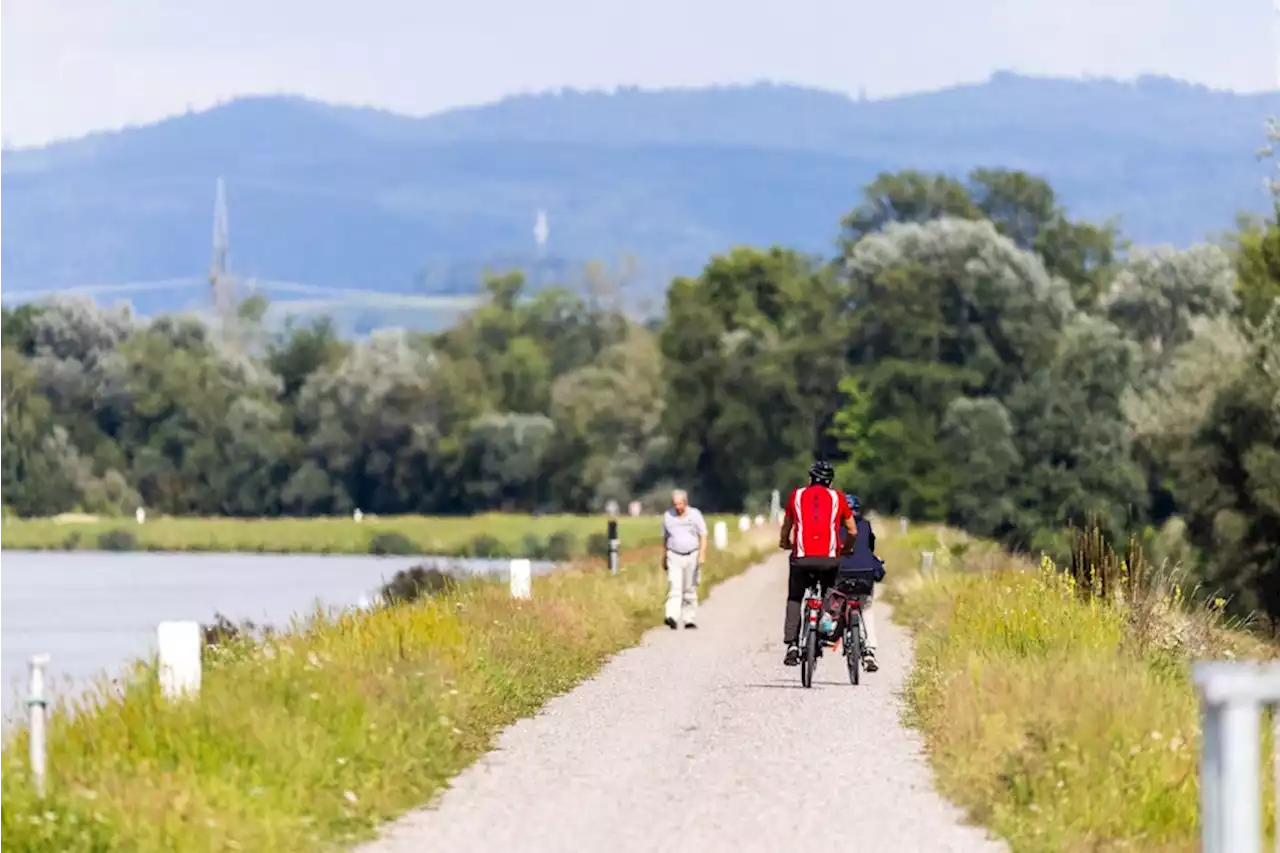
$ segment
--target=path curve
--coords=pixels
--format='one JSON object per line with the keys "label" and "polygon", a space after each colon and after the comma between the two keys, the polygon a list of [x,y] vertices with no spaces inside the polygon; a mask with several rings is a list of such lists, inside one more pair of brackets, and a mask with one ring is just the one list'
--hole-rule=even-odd
{"label": "path curve", "polygon": [[[380,839],[359,849],[363,853],[518,851],[522,853],[626,853],[723,851],[773,853],[798,847],[884,853],[993,853],[1008,849],[979,828],[963,825],[960,812],[935,793],[919,734],[902,725],[900,691],[912,661],[909,633],[888,621],[889,608],[877,603],[881,669],[851,687],[842,662],[830,655],[819,664],[812,690],[800,688],[798,669],[782,667],[780,638],[785,586],[785,557],[780,555],[719,586],[700,610],[698,631],[654,629],[638,645],[615,656],[598,675],[501,733],[494,750],[458,776],[432,807],[414,812],[388,826]],[[803,843],[805,828],[819,833]]]}

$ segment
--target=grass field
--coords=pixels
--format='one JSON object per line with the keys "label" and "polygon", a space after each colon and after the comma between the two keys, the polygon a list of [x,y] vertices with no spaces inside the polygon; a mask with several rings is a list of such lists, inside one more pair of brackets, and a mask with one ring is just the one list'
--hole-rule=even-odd
{"label": "grass field", "polygon": [[[201,695],[194,701],[167,702],[158,693],[154,672],[142,667],[123,698],[102,698],[100,707],[70,716],[61,708],[50,723],[49,790],[45,801],[35,799],[27,769],[25,732],[7,733],[0,762],[0,832],[9,851],[311,851],[342,848],[373,834],[375,826],[429,800],[448,780],[484,752],[500,729],[578,683],[660,620],[665,587],[656,546],[627,551],[618,576],[582,566],[534,579],[532,600],[513,602],[503,584],[470,580],[442,596],[363,614],[319,618],[303,629],[261,641],[236,643],[207,655]],[[712,552],[703,573],[704,590],[757,561],[763,532],[743,536],[734,531],[730,552]]]}
{"label": "grass field", "polygon": [[[883,549],[894,572],[886,596],[916,635],[916,666],[907,689],[912,723],[922,728],[942,793],[966,808],[973,819],[1008,838],[1014,851],[1198,851],[1198,704],[1190,676],[1190,661],[1200,657],[1268,657],[1274,650],[1249,635],[1228,630],[1213,604],[1186,605],[1188,594],[1166,579],[1126,603],[1083,596],[1071,578],[1047,563],[1036,567],[950,531],[920,530],[903,537],[886,535]],[[935,550],[939,570],[928,580],[917,572],[920,550]]]}
{"label": "grass field", "polygon": [[[559,560],[591,553],[605,553],[607,517],[603,516],[545,515],[538,516],[492,513],[465,517],[402,516],[365,518],[359,523],[348,517],[252,519],[167,517],[151,519],[140,525],[133,520],[111,519],[63,521],[51,519],[6,519],[0,529],[0,542],[5,550],[124,550],[275,553],[412,554],[464,557],[527,557]],[[623,549],[661,542],[661,522],[658,516],[618,518],[619,534]],[[728,516],[707,516],[709,526]],[[736,533],[736,518],[729,526]]]}

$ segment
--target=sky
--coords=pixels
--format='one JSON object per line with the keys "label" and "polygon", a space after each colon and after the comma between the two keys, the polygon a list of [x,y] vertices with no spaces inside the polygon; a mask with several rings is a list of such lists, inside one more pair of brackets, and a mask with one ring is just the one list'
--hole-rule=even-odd
{"label": "sky", "polygon": [[671,0],[128,0],[3,0],[0,15],[0,135],[7,144],[23,146],[156,120],[247,94],[296,93],[336,103],[365,104],[418,115],[499,99],[504,95],[557,88],[604,89],[633,84],[648,88],[779,81],[879,97],[983,80],[999,69],[1039,75],[1131,77],[1154,72],[1237,92],[1280,88],[1276,0]]}

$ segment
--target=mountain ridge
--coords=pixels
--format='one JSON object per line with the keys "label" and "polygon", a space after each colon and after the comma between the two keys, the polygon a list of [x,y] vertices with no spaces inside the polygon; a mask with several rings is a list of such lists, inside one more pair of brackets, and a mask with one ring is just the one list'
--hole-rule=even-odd
{"label": "mountain ridge", "polygon": [[[1129,81],[1059,79],[997,73],[985,82],[864,102],[839,92],[768,83],[703,88],[534,93],[420,117],[287,95],[238,98],[211,109],[35,148],[7,149],[0,158],[4,193],[3,278],[13,291],[200,275],[207,264],[214,179],[227,178],[233,265],[244,273],[321,285],[414,291],[422,286],[421,270],[434,263],[433,290],[473,292],[475,271],[492,258],[532,257],[534,214],[548,210],[551,251],[572,263],[636,254],[646,272],[644,288],[656,292],[672,274],[694,272],[709,255],[741,243],[779,243],[829,254],[841,215],[858,203],[860,189],[879,172],[910,168],[960,175],[979,166],[1019,168],[1048,178],[1074,216],[1096,220],[1118,216],[1127,235],[1140,242],[1187,243],[1231,226],[1236,212],[1265,210],[1264,167],[1255,160],[1267,114],[1280,114],[1280,92],[1237,94],[1152,76]],[[157,295],[156,310],[181,307]]]}

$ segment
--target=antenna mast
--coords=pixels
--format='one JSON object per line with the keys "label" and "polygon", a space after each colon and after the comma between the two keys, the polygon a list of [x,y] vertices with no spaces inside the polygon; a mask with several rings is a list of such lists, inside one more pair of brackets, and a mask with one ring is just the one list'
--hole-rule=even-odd
{"label": "antenna mast", "polygon": [[229,244],[228,221],[224,181],[220,176],[216,182],[210,275],[211,299],[215,315],[222,319],[225,327],[235,306],[234,282],[229,272]]}

